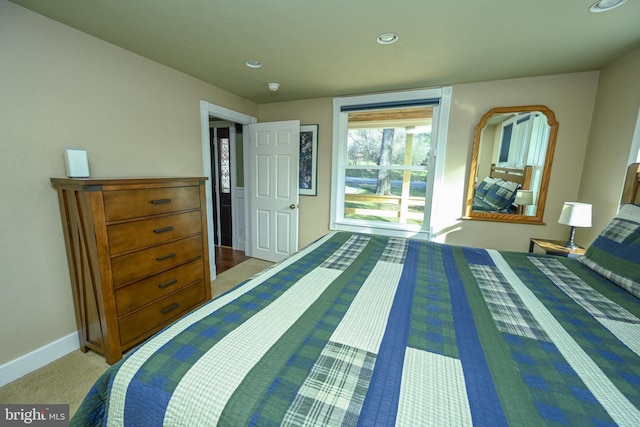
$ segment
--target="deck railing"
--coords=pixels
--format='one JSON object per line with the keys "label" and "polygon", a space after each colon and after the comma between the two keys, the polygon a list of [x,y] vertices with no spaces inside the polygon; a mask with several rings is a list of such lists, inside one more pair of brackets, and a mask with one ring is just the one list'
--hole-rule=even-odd
{"label": "deck railing", "polygon": [[425,201],[425,197],[405,197],[393,195],[349,194],[345,194],[345,205],[350,202],[357,203],[374,203],[398,206],[398,209],[393,210],[383,209],[376,209],[356,207],[345,207],[345,217],[357,215],[383,217],[386,218],[397,218],[399,223],[407,223],[407,220],[412,220],[421,221],[424,215],[423,212],[410,212],[408,207],[413,206],[424,207]]}

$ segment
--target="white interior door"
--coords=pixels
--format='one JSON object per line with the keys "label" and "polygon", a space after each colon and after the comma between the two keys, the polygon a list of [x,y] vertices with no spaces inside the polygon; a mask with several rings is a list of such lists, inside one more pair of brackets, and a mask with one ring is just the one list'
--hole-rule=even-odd
{"label": "white interior door", "polygon": [[247,242],[247,255],[275,262],[285,258],[298,250],[298,191],[299,169],[299,120],[290,121],[250,124],[247,132],[249,136],[247,161],[249,182],[245,187],[250,193],[248,199],[249,231]]}

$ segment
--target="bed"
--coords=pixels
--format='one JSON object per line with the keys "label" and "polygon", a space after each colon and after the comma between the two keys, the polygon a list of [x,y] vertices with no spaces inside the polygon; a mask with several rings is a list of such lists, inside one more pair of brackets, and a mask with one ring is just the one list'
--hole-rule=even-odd
{"label": "bed", "polygon": [[476,187],[473,200],[472,210],[476,211],[487,212],[517,213],[519,207],[514,205],[515,198],[518,190],[530,190],[533,167],[528,165],[522,168],[513,168],[501,167],[491,164],[489,176],[484,178]]}
{"label": "bed", "polygon": [[[346,425],[374,426],[523,425],[639,425],[640,406],[640,206],[626,203],[579,260],[527,253],[504,252],[390,237],[338,232],[328,234],[296,254],[183,317],[125,356],[97,381],[72,419],[71,425],[191,426]],[[638,204],[638,169],[632,174],[636,189],[627,181],[624,195]]]}

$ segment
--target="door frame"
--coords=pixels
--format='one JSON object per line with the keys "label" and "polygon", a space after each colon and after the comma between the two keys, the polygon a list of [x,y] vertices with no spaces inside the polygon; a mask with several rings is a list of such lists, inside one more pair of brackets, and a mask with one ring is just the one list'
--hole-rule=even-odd
{"label": "door frame", "polygon": [[[214,223],[213,219],[212,182],[211,157],[209,130],[209,118],[212,116],[217,118],[244,125],[257,123],[257,118],[217,105],[201,100],[200,105],[201,131],[202,148],[203,170],[203,176],[209,178],[205,181],[206,197],[208,238],[211,279],[215,278],[215,274],[216,268],[215,263],[214,250],[215,243],[213,237],[213,229]],[[231,151],[231,161],[236,162],[235,144],[233,144]],[[232,182],[237,182],[236,168],[232,168]],[[235,185],[232,185],[232,200],[235,200]],[[233,231],[234,237],[238,234],[235,225]],[[248,230],[247,225],[247,219],[245,214],[245,230]],[[235,218],[235,211],[231,216]],[[232,211],[234,208],[234,204],[232,204]]]}

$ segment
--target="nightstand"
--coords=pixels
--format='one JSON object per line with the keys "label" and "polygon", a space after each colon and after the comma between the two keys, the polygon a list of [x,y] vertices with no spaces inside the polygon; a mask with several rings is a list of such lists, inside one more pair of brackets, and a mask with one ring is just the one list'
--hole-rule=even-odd
{"label": "nightstand", "polygon": [[537,246],[541,249],[545,251],[546,254],[553,255],[568,257],[575,257],[585,254],[585,248],[579,247],[575,249],[571,249],[564,246],[567,241],[545,239],[539,238],[530,238],[529,251],[531,254],[533,251],[535,246]]}

